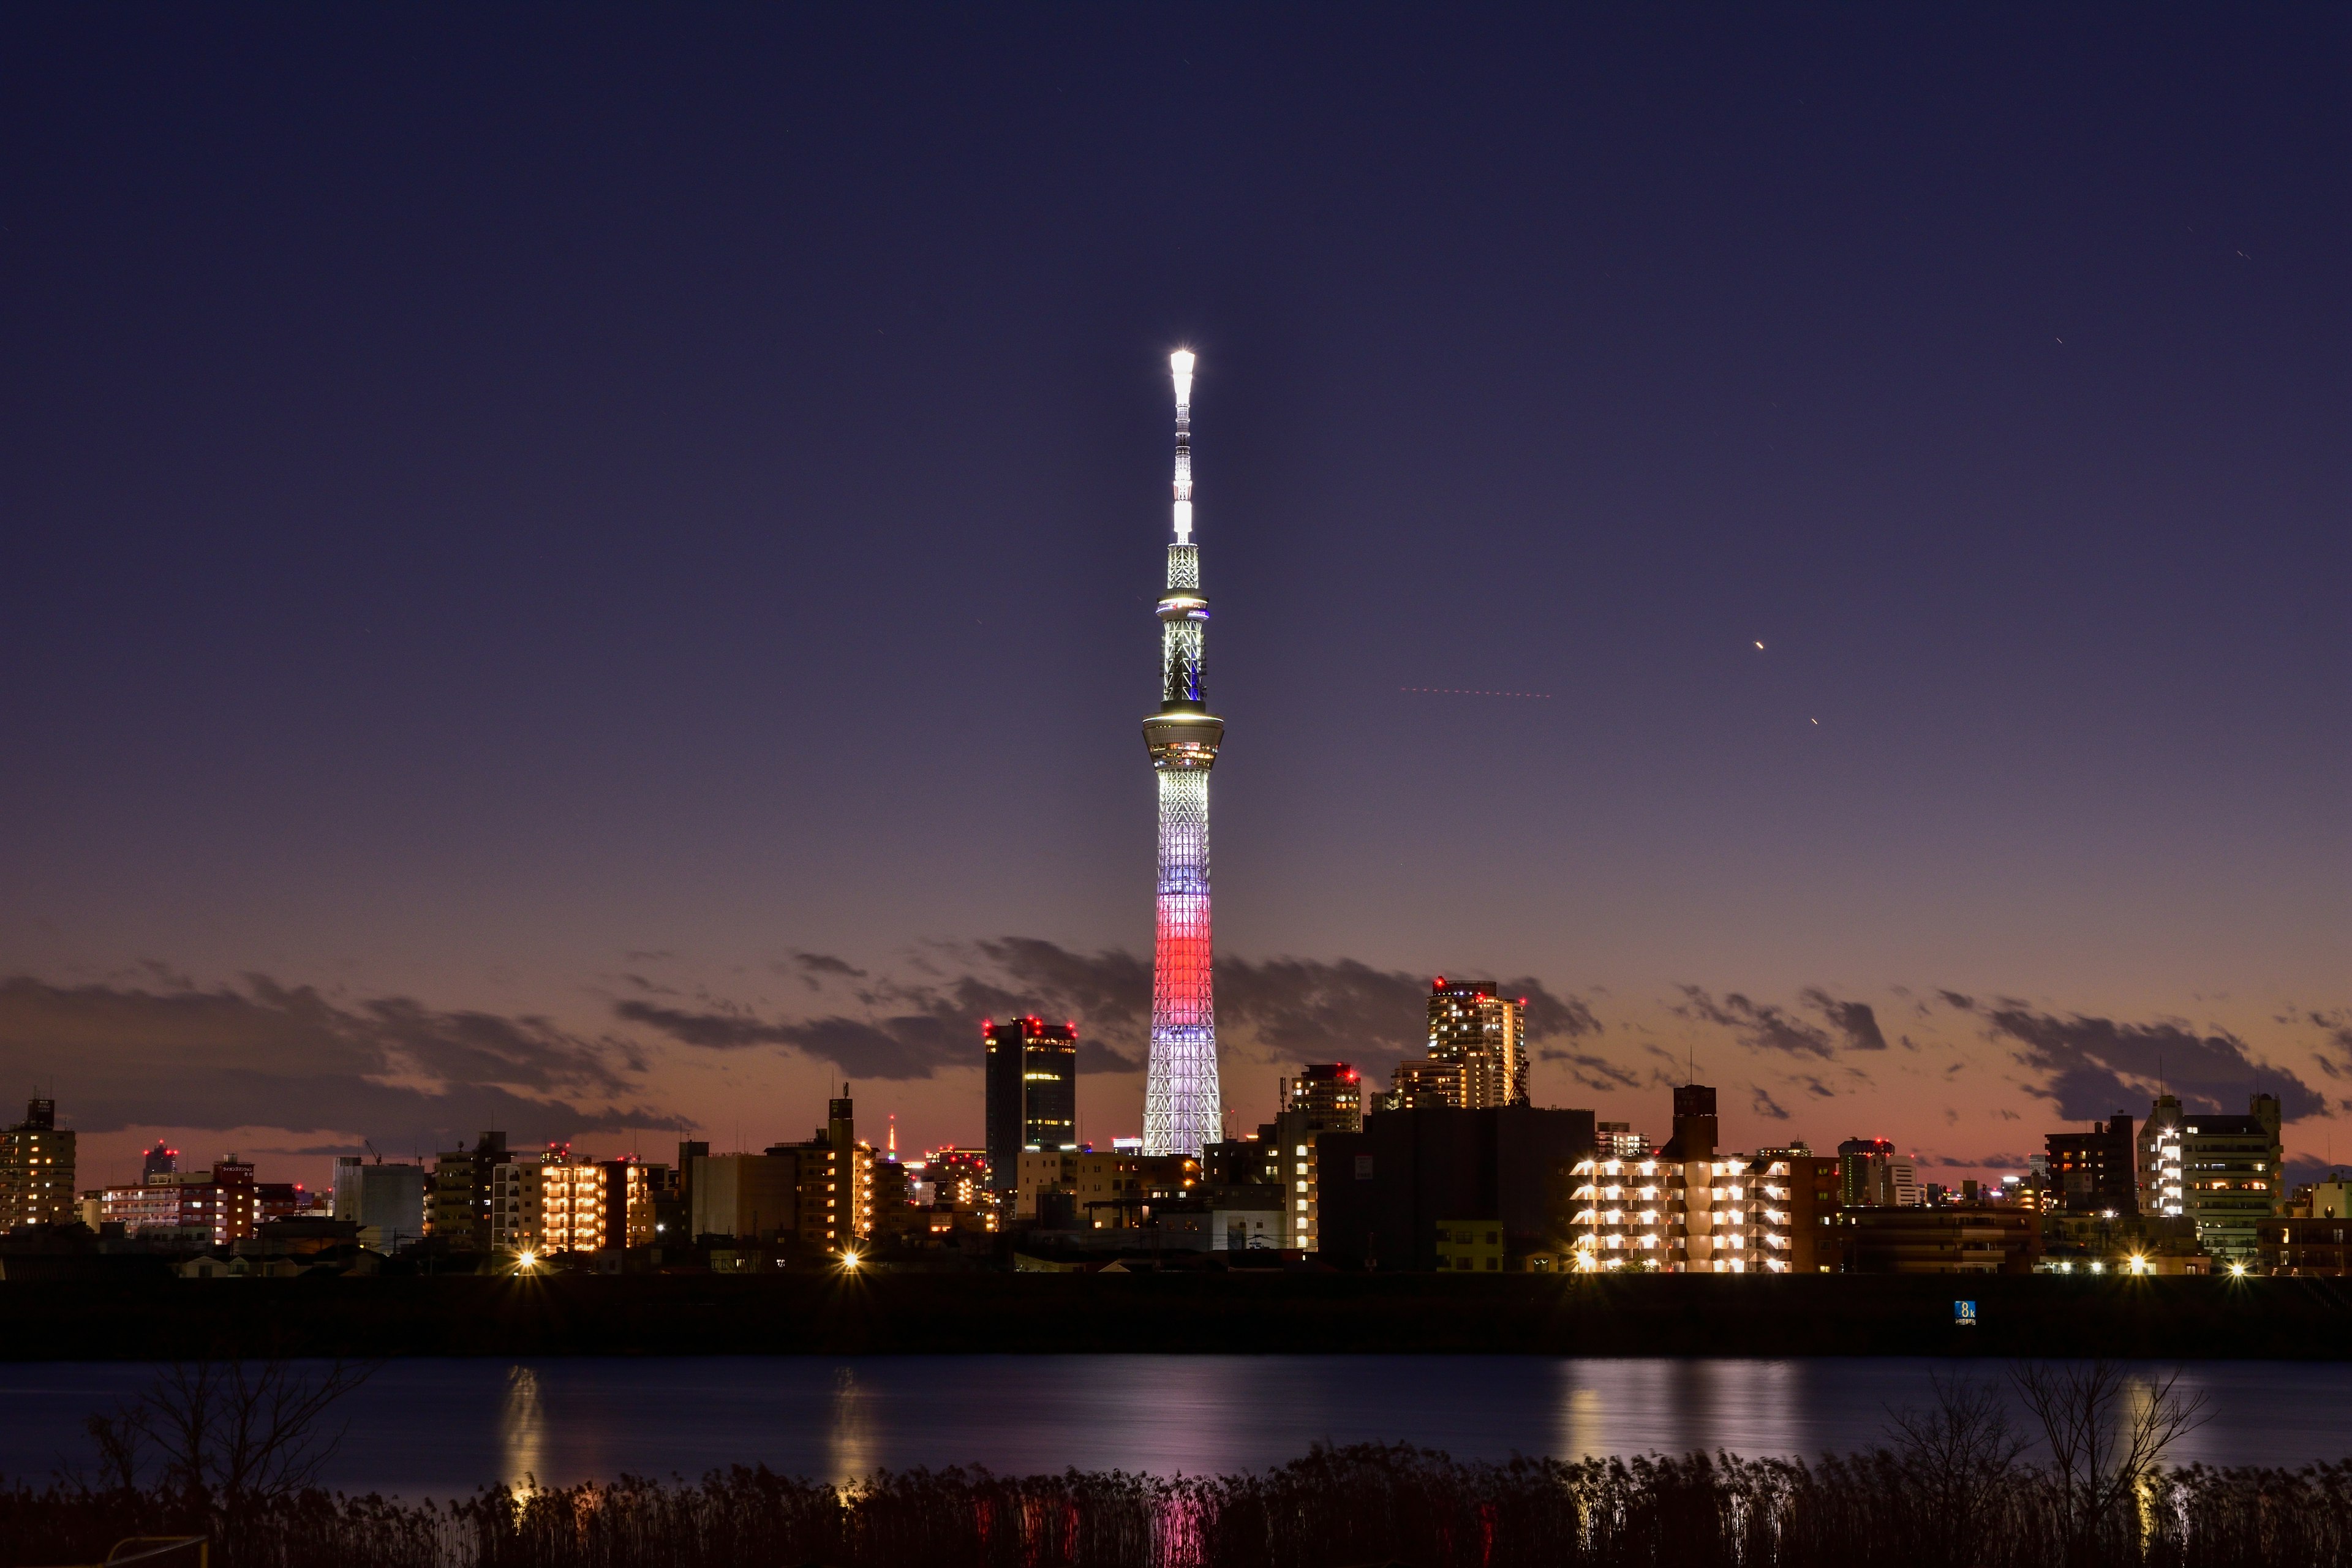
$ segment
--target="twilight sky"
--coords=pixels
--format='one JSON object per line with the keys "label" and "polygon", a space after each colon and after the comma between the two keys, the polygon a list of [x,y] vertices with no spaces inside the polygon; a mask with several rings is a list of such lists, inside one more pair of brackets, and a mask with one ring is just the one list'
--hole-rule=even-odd
{"label": "twilight sky", "polygon": [[1345,1057],[1381,1075],[1415,1039],[1428,975],[1493,975],[1536,998],[1538,1095],[1664,1132],[1670,1079],[1717,1083],[1733,1143],[1891,1135],[1948,1176],[2016,1167],[2049,1131],[2147,1103],[2157,1081],[2232,1111],[2257,1083],[2285,1100],[2294,1155],[2352,1154],[2351,546],[2352,15],[2341,9],[1501,15],[1387,9],[120,9],[16,5],[0,22],[0,1091],[54,1088],[91,1183],[125,1174],[147,1137],[315,1182],[339,1150],[429,1151],[479,1128],[655,1152],[691,1128],[725,1148],[805,1135],[836,1078],[908,1147],[978,1139],[980,1016],[1031,1009],[1080,1021],[1086,1137],[1140,1131],[1153,788],[1136,724],[1153,701],[1170,432],[1167,351],[1200,353],[1194,428],[1214,702],[1230,725],[1213,794],[1226,1104],[1253,1127],[1297,1062]]}

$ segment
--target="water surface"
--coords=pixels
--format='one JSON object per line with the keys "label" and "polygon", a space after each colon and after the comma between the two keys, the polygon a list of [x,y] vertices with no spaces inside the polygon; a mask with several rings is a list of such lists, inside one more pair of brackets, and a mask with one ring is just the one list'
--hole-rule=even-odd
{"label": "water surface", "polygon": [[[627,1474],[690,1476],[736,1462],[838,1479],[887,1468],[978,1464],[1009,1474],[1092,1468],[1197,1474],[1262,1468],[1298,1456],[1315,1442],[1405,1441],[1474,1458],[1726,1449],[1746,1455],[1811,1454],[1879,1442],[1891,1407],[1928,1403],[1936,1369],[1997,1376],[1998,1363],[1942,1363],[1916,1358],[1791,1360],[1089,1355],[465,1360],[404,1360],[388,1363],[343,1407],[351,1426],[325,1477],[332,1486],[412,1495],[459,1495],[497,1480],[566,1484]],[[2180,1385],[2206,1396],[2211,1418],[2176,1449],[2177,1462],[2290,1465],[2352,1456],[2352,1363],[2187,1363]],[[153,1370],[135,1363],[0,1363],[0,1474],[37,1479],[88,1456],[81,1420],[151,1380]]]}

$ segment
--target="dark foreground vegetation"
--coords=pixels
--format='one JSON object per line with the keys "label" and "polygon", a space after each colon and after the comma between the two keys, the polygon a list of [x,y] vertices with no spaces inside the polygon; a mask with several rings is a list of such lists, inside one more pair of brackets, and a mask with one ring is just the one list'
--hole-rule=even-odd
{"label": "dark foreground vegetation", "polygon": [[1404,1447],[1326,1449],[1262,1476],[1168,1479],[1102,1472],[1002,1479],[974,1469],[881,1476],[848,1489],[741,1468],[693,1484],[630,1481],[519,1496],[499,1489],[446,1507],[299,1493],[228,1518],[168,1494],[16,1490],[0,1495],[0,1561],[9,1564],[96,1563],[122,1535],[213,1532],[218,1568],[709,1568],[815,1563],[902,1568],[1322,1568],[1394,1562],[1426,1568],[1541,1564],[1724,1568],[2103,1568],[2109,1564],[2267,1568],[2352,1563],[2352,1465],[2279,1471],[2191,1469],[2164,1472],[2100,1514],[2076,1519],[2046,1473],[2019,1474],[1979,1514],[1956,1513],[1928,1476],[1892,1451],[1814,1462],[1692,1458],[1479,1465]]}
{"label": "dark foreground vegetation", "polygon": [[[763,1277],[694,1276],[173,1280],[146,1284],[0,1281],[0,1359],[164,1359],[234,1353],[318,1356],[1168,1352],[1268,1353],[1388,1353],[1407,1343],[1420,1351],[1601,1355],[1909,1355],[2340,1358],[2352,1353],[2352,1289],[2330,1279],[1832,1276],[1712,1278],[1283,1274],[1129,1276],[980,1273],[845,1277],[815,1271]],[[1952,1302],[1962,1296],[1979,1302],[1976,1326],[1956,1327]]]}
{"label": "dark foreground vegetation", "polygon": [[739,1468],[696,1482],[633,1480],[549,1490],[493,1489],[451,1504],[327,1495],[314,1482],[333,1446],[331,1406],[371,1369],[273,1362],[174,1365],[143,1394],[89,1419],[96,1474],[0,1490],[0,1566],[103,1563],[126,1536],[202,1538],[219,1568],[697,1568],[825,1563],[894,1568],[1327,1568],[1391,1563],[1430,1568],[1569,1563],[1628,1568],[2267,1568],[2352,1563],[2352,1462],[2284,1471],[2165,1468],[2164,1453],[2201,1415],[2173,1382],[2107,1363],[2024,1363],[2005,1375],[2030,1420],[2017,1426],[2003,1389],[1990,1379],[1940,1379],[1932,1408],[1895,1413],[1881,1447],[1811,1462],[1725,1456],[1470,1463],[1405,1447],[1326,1447],[1265,1474],[1184,1479],[1083,1471],[1012,1479],[974,1468],[877,1475],[844,1486]]}

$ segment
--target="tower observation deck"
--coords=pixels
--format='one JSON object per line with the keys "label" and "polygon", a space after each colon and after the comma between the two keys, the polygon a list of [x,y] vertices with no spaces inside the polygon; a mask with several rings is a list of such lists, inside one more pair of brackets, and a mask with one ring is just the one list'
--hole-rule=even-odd
{"label": "tower observation deck", "polygon": [[1160,705],[1141,725],[1158,784],[1159,825],[1153,1012],[1147,1078],[1143,1150],[1148,1154],[1201,1155],[1204,1143],[1223,1136],[1213,999],[1208,784],[1224,728],[1206,706],[1203,636],[1210,611],[1201,587],[1198,547],[1193,542],[1188,409],[1195,355],[1181,350],[1170,357],[1176,400],[1173,537],[1168,553],[1167,585],[1156,610],[1161,626]]}

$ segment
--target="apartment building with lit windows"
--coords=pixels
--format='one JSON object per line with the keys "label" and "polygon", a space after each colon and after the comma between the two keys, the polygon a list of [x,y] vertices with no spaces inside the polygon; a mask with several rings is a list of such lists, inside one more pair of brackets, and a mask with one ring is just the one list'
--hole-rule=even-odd
{"label": "apartment building with lit windows", "polygon": [[1683,1085],[1674,1090],[1674,1136],[1656,1154],[1634,1160],[1592,1157],[1573,1169],[1571,1247],[1580,1272],[1629,1268],[1666,1272],[1789,1272],[1793,1266],[1797,1200],[1790,1159],[1718,1153],[1715,1089],[1708,1086]]}
{"label": "apartment building with lit windows", "polygon": [[2261,1261],[2262,1227],[2283,1210],[2281,1110],[2274,1095],[2251,1096],[2247,1116],[2229,1116],[2186,1109],[2176,1095],[2158,1097],[2139,1137],[2140,1165],[2148,1175],[2150,1214],[2189,1218],[2203,1250],[2221,1266],[2258,1267]]}
{"label": "apartment building with lit windows", "polygon": [[56,1127],[56,1106],[53,1099],[35,1098],[28,1101],[26,1119],[0,1131],[0,1234],[19,1225],[72,1223],[78,1216],[79,1203],[75,1181],[77,1133]]}

